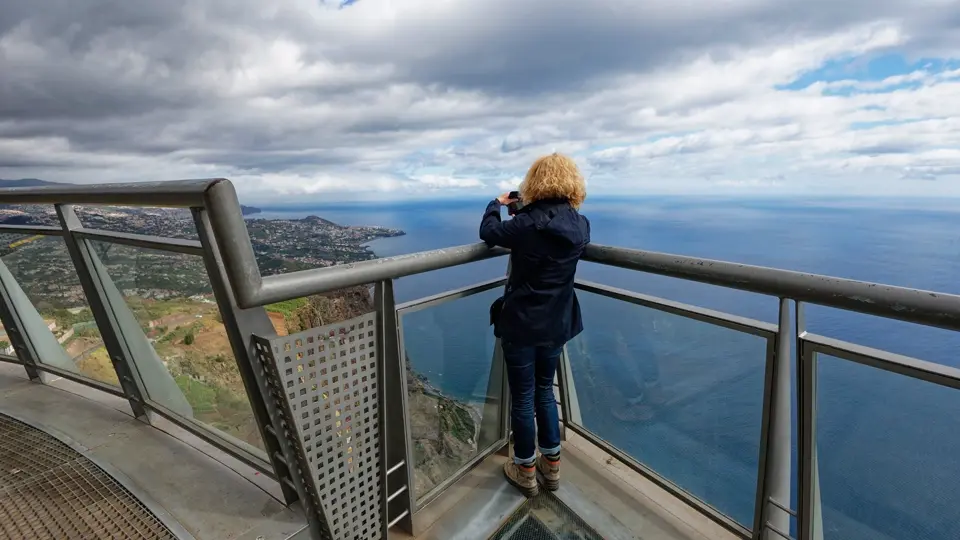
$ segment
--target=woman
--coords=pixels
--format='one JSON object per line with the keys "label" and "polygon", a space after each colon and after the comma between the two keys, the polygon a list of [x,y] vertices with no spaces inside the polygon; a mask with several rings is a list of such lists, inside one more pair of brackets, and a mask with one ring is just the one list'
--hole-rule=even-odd
{"label": "woman", "polygon": [[[510,221],[501,222],[501,206],[517,202],[505,194],[489,203],[482,219],[479,237],[488,244],[511,249],[511,268],[500,312],[495,322],[495,333],[501,340],[507,370],[512,402],[511,414],[514,439],[514,459],[503,468],[507,480],[529,497],[539,494],[538,473],[545,489],[556,490],[559,484],[560,428],[553,386],[558,361],[564,344],[583,330],[580,309],[574,290],[574,278],[578,262],[590,238],[590,222],[577,212],[586,195],[584,180],[573,160],[555,153],[536,160],[527,173],[519,192],[523,206]],[[539,441],[540,456],[535,450]]]}

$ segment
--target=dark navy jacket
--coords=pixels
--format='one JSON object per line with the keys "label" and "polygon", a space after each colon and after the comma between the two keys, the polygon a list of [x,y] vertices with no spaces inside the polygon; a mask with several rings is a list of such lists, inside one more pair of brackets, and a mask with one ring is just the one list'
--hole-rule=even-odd
{"label": "dark navy jacket", "polygon": [[578,262],[590,238],[590,225],[588,220],[574,209],[564,200],[542,200],[523,208],[510,220],[501,222],[501,204],[496,199],[487,206],[480,226],[480,238],[490,246],[500,246],[511,250],[511,270],[497,327],[499,336],[507,343],[522,346],[560,347],[583,330],[580,308],[574,289],[574,278]]}

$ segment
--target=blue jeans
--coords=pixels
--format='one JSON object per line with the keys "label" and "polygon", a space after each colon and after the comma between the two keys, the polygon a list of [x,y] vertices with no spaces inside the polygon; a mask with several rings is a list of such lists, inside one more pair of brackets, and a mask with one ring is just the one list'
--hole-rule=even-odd
{"label": "blue jeans", "polygon": [[503,343],[503,350],[511,396],[511,416],[514,439],[514,461],[519,464],[529,465],[534,463],[536,455],[536,443],[538,439],[541,453],[550,455],[560,451],[560,436],[559,417],[553,387],[554,380],[562,348],[532,347],[521,347]]}

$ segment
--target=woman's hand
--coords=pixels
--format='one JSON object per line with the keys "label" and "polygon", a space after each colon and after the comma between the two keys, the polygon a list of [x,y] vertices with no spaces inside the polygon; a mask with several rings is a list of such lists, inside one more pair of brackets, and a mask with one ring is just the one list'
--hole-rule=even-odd
{"label": "woman's hand", "polygon": [[510,193],[509,192],[501,195],[496,199],[503,205],[507,205],[517,201],[517,199],[514,199],[510,197]]}

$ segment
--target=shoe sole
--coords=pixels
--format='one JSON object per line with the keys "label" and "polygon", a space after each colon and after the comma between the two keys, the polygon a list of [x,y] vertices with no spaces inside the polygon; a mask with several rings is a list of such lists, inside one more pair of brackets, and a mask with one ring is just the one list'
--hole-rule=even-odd
{"label": "shoe sole", "polygon": [[515,481],[504,472],[504,476],[508,482],[510,484],[516,488],[524,495],[528,498],[536,497],[539,493],[539,484],[537,484],[532,488],[523,486]]}
{"label": "shoe sole", "polygon": [[537,473],[537,478],[542,487],[548,491],[557,491],[559,487],[559,480],[548,480],[542,472],[538,470]]}

